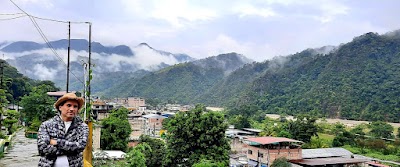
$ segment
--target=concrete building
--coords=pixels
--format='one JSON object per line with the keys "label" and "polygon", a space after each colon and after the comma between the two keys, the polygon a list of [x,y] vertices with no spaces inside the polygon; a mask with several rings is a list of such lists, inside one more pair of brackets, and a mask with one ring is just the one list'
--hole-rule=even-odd
{"label": "concrete building", "polygon": [[144,106],[146,105],[145,103],[145,99],[137,97],[128,97],[128,107],[135,107],[133,108],[139,109],[140,106]]}
{"label": "concrete building", "polygon": [[276,158],[284,157],[289,160],[302,160],[302,150],[301,145],[303,142],[296,140],[287,138],[277,137],[255,137],[253,138],[248,138],[244,140],[244,143],[247,144],[247,157],[249,161],[249,165],[270,166]]}
{"label": "concrete building", "polygon": [[101,120],[108,117],[108,116],[112,109],[114,109],[113,105],[112,104],[108,104],[105,102],[99,100],[92,102],[92,111],[96,120]]}
{"label": "concrete building", "polygon": [[162,128],[162,123],[165,118],[167,118],[167,117],[156,114],[147,114],[149,115],[144,115],[142,116],[144,119],[143,133],[147,135],[155,137],[159,137],[160,133],[160,131]]}

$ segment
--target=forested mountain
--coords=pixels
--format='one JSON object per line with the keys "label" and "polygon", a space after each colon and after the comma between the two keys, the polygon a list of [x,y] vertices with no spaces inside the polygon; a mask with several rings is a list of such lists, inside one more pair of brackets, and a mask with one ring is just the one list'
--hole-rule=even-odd
{"label": "forested mountain", "polygon": [[183,103],[195,103],[197,98],[216,84],[232,71],[252,61],[236,53],[230,53],[211,57],[186,63],[183,63],[168,67],[156,72],[154,72],[141,78],[134,78],[127,80],[121,84],[115,86],[103,94],[112,97],[118,96],[120,97],[133,96],[140,96],[150,98],[156,98],[175,101]]}
{"label": "forested mountain", "polygon": [[260,106],[265,112],[272,113],[282,113],[293,114],[309,112],[322,116],[360,120],[381,120],[399,122],[400,118],[400,38],[399,32],[389,33],[390,34],[381,35],[370,33],[357,37],[352,41],[339,47],[339,48],[329,54],[312,56],[311,52],[301,52],[288,57],[288,59],[279,70],[274,71],[268,70],[265,73],[254,80],[244,94],[237,100],[235,104],[252,104]]}
{"label": "forested mountain", "polygon": [[[172,66],[138,79],[127,80],[122,85],[118,85],[106,93],[107,95],[134,96],[141,96],[147,98],[159,98],[165,100],[174,100],[181,103],[204,103],[208,105],[233,107],[243,105],[257,105],[266,113],[280,113],[295,114],[309,112],[321,116],[360,120],[381,120],[399,122],[400,118],[400,40],[399,30],[383,35],[379,35],[375,33],[368,33],[355,38],[350,42],[337,47],[332,46],[306,50],[292,55],[277,58],[260,63],[255,62],[243,65],[235,64],[238,68],[229,73],[217,67],[228,67],[221,64],[212,66],[212,62],[201,63],[207,59]],[[224,62],[229,62],[227,58]]]}
{"label": "forested mountain", "polygon": [[46,81],[33,80],[27,77],[22,74],[14,67],[8,64],[5,60],[1,59],[0,60],[0,73],[0,78],[1,80],[0,89],[5,90],[5,95],[9,103],[13,103],[20,100],[22,96],[26,95],[31,91],[32,87],[44,84],[51,86],[53,90],[57,90],[57,88],[55,87],[53,82],[44,80]]}

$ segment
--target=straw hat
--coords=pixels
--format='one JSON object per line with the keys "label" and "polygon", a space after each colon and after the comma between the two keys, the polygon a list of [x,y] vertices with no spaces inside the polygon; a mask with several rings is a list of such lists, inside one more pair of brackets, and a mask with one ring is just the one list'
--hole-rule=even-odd
{"label": "straw hat", "polygon": [[59,109],[59,105],[65,101],[70,100],[75,100],[77,101],[79,106],[78,105],[78,110],[81,109],[84,103],[84,99],[81,97],[77,97],[75,93],[67,93],[65,94],[55,102],[54,106],[57,110]]}

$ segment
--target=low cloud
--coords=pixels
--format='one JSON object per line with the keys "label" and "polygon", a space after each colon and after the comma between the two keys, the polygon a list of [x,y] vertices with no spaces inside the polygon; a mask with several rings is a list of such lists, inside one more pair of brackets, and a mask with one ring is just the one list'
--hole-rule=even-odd
{"label": "low cloud", "polygon": [[[172,54],[162,54],[146,46],[139,46],[132,49],[135,55],[133,56],[127,56],[115,54],[92,53],[92,62],[95,66],[93,69],[97,72],[116,72],[121,71],[132,72],[139,69],[150,70],[159,70],[159,65],[164,63],[170,65],[180,63]],[[55,50],[58,56],[50,49],[42,49],[18,53],[8,53],[0,52],[1,55],[4,54],[4,59],[10,61],[14,61],[17,66],[21,67],[16,67],[19,71],[33,78],[43,80],[54,80],[58,73],[65,70],[68,57],[68,52],[64,49]],[[88,60],[88,51],[77,51],[71,50],[70,55],[70,64],[75,62],[82,64]],[[29,59],[29,66],[23,65],[19,62],[15,62],[23,56],[28,56],[21,59]],[[81,69],[71,69],[71,71],[76,71]]]}
{"label": "low cloud", "polygon": [[59,70],[56,68],[48,68],[46,67],[42,64],[35,64],[31,72],[32,72],[34,76],[36,76],[37,79],[42,80],[54,80]]}

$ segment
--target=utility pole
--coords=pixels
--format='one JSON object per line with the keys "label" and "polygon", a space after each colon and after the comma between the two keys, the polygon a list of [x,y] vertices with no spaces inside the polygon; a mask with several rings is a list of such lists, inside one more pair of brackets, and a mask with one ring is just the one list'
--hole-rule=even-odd
{"label": "utility pole", "polygon": [[86,95],[87,87],[86,83],[87,85],[86,80],[87,82],[86,78],[87,68],[87,63],[85,62],[83,63],[84,69],[84,85],[83,94],[85,99],[84,102],[84,121],[86,121],[87,109],[86,104],[87,106],[87,100]]}
{"label": "utility pole", "polygon": [[69,89],[69,79],[70,63],[70,39],[71,33],[70,35],[71,27],[71,23],[69,20],[68,24],[69,22],[68,39],[68,53],[67,68],[67,76],[66,89],[66,93],[68,93]]}
{"label": "utility pole", "polygon": [[2,60],[0,66],[1,75],[0,78],[1,76],[0,81],[0,89],[4,88],[3,87],[3,77],[4,73],[3,75],[4,64],[4,60]]}
{"label": "utility pole", "polygon": [[[86,120],[85,123],[87,124],[89,128],[89,134],[86,147],[85,148],[83,152],[83,157],[85,162],[84,167],[91,167],[92,161],[92,153],[93,147],[92,149],[93,137],[93,122],[89,119],[85,117],[88,117],[86,112],[84,116]],[[85,102],[89,103],[90,105],[90,88],[91,74],[90,70],[91,66],[91,27],[92,23],[90,22],[85,22],[89,24],[89,40],[88,49],[89,53],[88,66],[88,72],[87,85],[88,89],[86,91],[89,93],[87,93],[85,92]],[[89,107],[87,112],[89,112],[89,116],[91,113],[91,107]],[[84,107],[87,108],[87,106]],[[87,101],[86,99],[87,97]]]}
{"label": "utility pole", "polygon": [[[89,49],[89,53],[88,66],[88,70],[90,75],[91,75],[91,71],[90,73],[91,67],[91,28],[92,24],[93,23],[89,22],[89,43],[88,45]],[[91,85],[90,87],[91,83],[90,85],[91,79],[89,75],[88,82],[88,92],[91,92]],[[90,105],[90,97],[88,97],[89,101],[88,101]]]}

